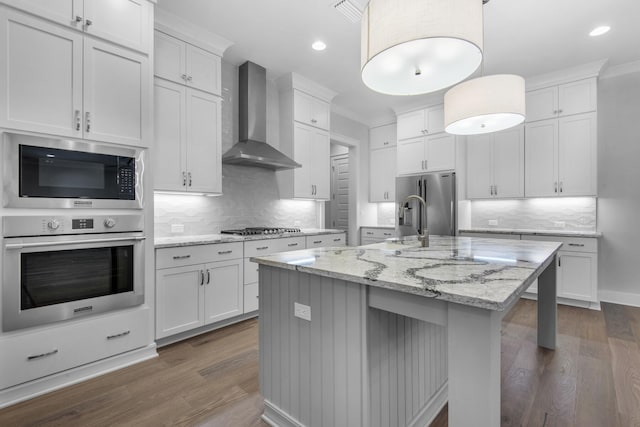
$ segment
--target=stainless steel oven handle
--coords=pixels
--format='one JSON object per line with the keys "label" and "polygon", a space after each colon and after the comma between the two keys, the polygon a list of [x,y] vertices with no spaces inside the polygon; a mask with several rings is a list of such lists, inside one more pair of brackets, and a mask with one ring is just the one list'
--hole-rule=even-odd
{"label": "stainless steel oven handle", "polygon": [[108,243],[112,242],[133,241],[141,241],[146,239],[147,237],[139,236],[137,237],[108,238],[102,239],[78,240],[72,241],[60,241],[62,242],[54,241],[41,242],[27,243],[10,243],[5,245],[5,249],[17,249],[37,247],[50,246],[58,246],[71,245],[91,243]]}

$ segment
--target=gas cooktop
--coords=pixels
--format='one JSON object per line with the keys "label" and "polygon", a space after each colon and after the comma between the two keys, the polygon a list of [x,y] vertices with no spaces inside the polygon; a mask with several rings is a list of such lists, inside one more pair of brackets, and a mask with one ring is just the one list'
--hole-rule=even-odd
{"label": "gas cooktop", "polygon": [[298,228],[291,228],[269,227],[248,227],[243,229],[225,230],[220,231],[223,234],[230,234],[243,236],[260,235],[270,235],[288,233],[299,233],[302,231]]}

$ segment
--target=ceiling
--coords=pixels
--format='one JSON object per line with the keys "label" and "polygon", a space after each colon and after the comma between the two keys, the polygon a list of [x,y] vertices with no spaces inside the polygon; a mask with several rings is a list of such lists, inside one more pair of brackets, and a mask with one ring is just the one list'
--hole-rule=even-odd
{"label": "ceiling", "polygon": [[[331,108],[369,124],[384,122],[398,110],[419,104],[425,96],[394,97],[373,92],[362,83],[360,76],[360,24],[352,22],[332,7],[336,0],[158,0],[158,7],[219,35],[235,43],[224,54],[225,61],[238,65],[249,59],[267,68],[269,78],[274,79],[288,72],[296,72],[338,93]],[[529,77],[602,59],[608,59],[607,67],[640,60],[640,27],[637,23],[640,12],[640,0],[491,0],[484,8],[484,74],[513,73]],[[595,27],[604,24],[611,26],[611,32],[599,37],[591,37],[587,34]],[[312,41],[322,39],[327,45],[326,51],[318,52],[311,49]]]}

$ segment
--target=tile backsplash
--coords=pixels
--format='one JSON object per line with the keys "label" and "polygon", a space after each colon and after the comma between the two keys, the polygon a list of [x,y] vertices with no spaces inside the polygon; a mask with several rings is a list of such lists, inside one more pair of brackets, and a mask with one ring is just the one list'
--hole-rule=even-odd
{"label": "tile backsplash", "polygon": [[380,226],[395,226],[395,203],[377,203],[377,224]]}
{"label": "tile backsplash", "polygon": [[525,229],[542,230],[593,231],[597,230],[596,199],[589,197],[563,198],[558,197],[516,200],[499,200],[471,201],[471,228]]}
{"label": "tile backsplash", "polygon": [[155,207],[154,211],[155,223],[154,231],[157,238],[177,235],[171,232],[171,224],[184,224],[184,230],[180,235],[217,234],[223,229],[243,228],[247,226],[287,226],[305,228],[317,228],[316,201],[280,200],[275,172],[259,168],[227,165],[223,165],[222,174],[222,184],[223,196],[216,197],[164,194],[155,194]]}

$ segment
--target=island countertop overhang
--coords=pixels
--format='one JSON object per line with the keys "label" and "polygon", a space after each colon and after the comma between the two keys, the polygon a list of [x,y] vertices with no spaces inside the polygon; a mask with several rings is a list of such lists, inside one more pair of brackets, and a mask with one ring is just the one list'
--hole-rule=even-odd
{"label": "island countertop overhang", "polygon": [[486,309],[501,311],[509,307],[550,264],[561,246],[561,242],[552,242],[440,236],[431,236],[430,248],[421,248],[418,241],[389,242],[357,247],[323,248],[286,252],[269,256],[250,258],[256,263],[393,290]]}

